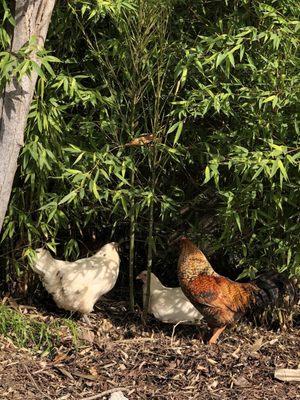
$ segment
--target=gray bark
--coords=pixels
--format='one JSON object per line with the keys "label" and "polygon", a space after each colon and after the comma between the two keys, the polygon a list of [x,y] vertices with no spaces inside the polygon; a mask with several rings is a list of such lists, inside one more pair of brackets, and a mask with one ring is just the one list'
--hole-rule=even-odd
{"label": "gray bark", "polygon": [[[37,74],[34,70],[30,76],[26,75],[18,83],[15,78],[7,84],[3,93],[0,99],[0,233],[2,228],[3,222],[7,209],[11,193],[14,178],[17,168],[17,163],[20,150],[24,142],[24,133],[28,114],[34,91],[37,78]],[[14,28],[11,46],[11,51],[16,52],[27,43],[31,36],[35,36],[37,39],[38,47],[43,47],[48,28],[50,22],[55,0],[15,0],[15,15],[16,25]],[[37,62],[34,52],[29,56]]]}

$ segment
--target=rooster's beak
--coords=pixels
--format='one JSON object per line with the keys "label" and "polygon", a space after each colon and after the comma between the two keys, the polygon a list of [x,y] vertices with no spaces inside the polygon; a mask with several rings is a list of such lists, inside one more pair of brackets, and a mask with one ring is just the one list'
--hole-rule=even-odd
{"label": "rooster's beak", "polygon": [[176,236],[174,239],[174,237],[170,239],[169,243],[168,241],[169,246],[177,245],[177,244],[186,239],[187,239],[186,236],[180,235],[181,236]]}

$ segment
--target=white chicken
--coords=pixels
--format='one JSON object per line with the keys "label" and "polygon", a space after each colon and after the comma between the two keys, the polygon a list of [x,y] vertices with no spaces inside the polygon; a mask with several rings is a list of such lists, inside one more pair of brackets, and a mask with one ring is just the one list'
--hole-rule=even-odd
{"label": "white chicken", "polygon": [[[188,324],[196,324],[202,319],[202,315],[199,312],[190,302],[183,293],[180,287],[172,288],[163,286],[159,279],[151,272],[151,274],[149,308],[149,313],[153,314],[157,319],[165,323],[178,323],[180,322]],[[143,281],[143,300],[145,305],[147,281],[147,271],[143,271],[135,278]]]}
{"label": "white chicken", "polygon": [[88,258],[80,259],[74,262],[65,261],[54,259],[46,249],[38,249],[36,259],[32,269],[39,275],[46,290],[52,295],[54,300],[58,307],[70,311],[74,311],[83,314],[84,319],[88,322],[87,314],[93,311],[93,307],[100,297],[110,291],[114,286],[118,277],[120,260],[118,252],[118,244],[114,242],[105,245],[95,254]]}

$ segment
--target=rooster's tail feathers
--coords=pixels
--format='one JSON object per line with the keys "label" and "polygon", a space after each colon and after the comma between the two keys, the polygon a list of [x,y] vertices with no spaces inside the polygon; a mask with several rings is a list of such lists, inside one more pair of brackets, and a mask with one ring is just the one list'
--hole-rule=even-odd
{"label": "rooster's tail feathers", "polygon": [[258,307],[265,308],[269,306],[287,307],[291,306],[299,301],[299,283],[295,280],[290,280],[277,273],[267,273],[257,278],[254,282],[258,290],[254,292],[255,299],[255,303]]}

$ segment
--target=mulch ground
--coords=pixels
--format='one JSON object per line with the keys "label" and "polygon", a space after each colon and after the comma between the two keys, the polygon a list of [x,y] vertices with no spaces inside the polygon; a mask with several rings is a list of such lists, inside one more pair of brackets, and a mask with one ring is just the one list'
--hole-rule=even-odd
{"label": "mulch ground", "polygon": [[[276,332],[242,323],[226,331],[222,336],[217,346],[206,346],[201,340],[201,336],[205,330],[205,325],[198,327],[180,325],[176,327],[161,324],[151,319],[147,326],[143,326],[139,317],[127,312],[124,304],[112,302],[103,306],[92,316],[90,329],[83,323],[79,322],[81,341],[77,349],[70,345],[70,338],[66,337],[64,343],[50,356],[39,355],[28,349],[18,349],[6,338],[0,338],[0,399],[22,400],[41,399],[63,400],[82,399],[86,400],[107,399],[114,390],[121,390],[128,399],[181,399],[242,399],[277,399],[300,399],[299,384],[279,382],[273,377],[276,368],[300,368],[300,343],[299,326],[285,332]],[[45,313],[30,308],[27,312],[43,316]]]}

